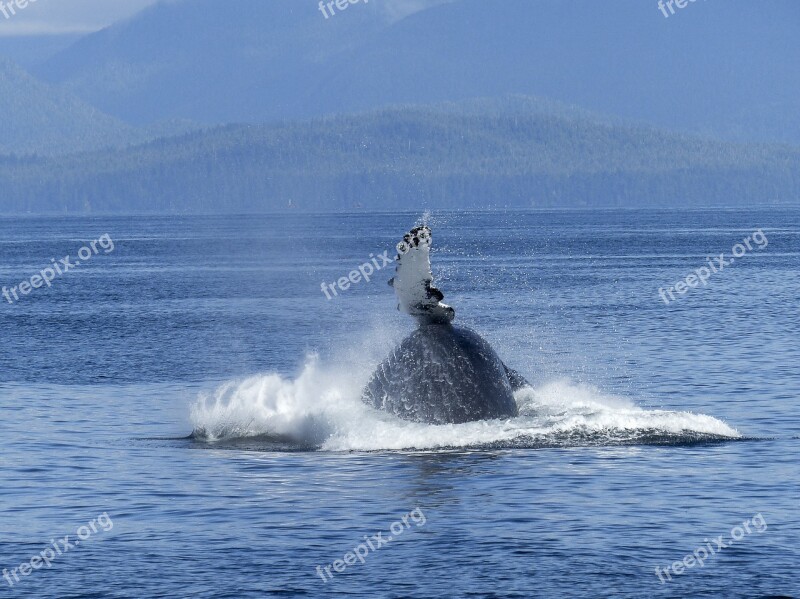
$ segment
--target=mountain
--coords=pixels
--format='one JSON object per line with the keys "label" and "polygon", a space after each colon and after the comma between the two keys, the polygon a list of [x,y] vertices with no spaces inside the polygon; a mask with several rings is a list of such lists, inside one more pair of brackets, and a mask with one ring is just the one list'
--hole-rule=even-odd
{"label": "mountain", "polygon": [[354,209],[383,210],[414,208],[728,206],[763,204],[800,205],[800,149],[784,146],[727,143],[606,121],[568,109],[555,112],[550,104],[525,97],[500,101],[486,100],[426,107],[398,107],[359,115],[343,116],[276,125],[234,125],[157,141],[133,148],[43,159],[0,158],[0,183],[4,212],[265,212],[290,209],[313,211]]}
{"label": "mountain", "polygon": [[0,59],[0,96],[3,100],[3,117],[0,121],[0,153],[49,153],[59,150],[94,149],[141,139],[135,135],[135,129],[119,120],[104,114],[68,93],[39,82],[24,71],[6,60]]}
{"label": "mountain", "polygon": [[68,34],[5,36],[0,36],[0,56],[26,69],[42,63],[69,47],[86,34],[68,33]]}
{"label": "mountain", "polygon": [[28,154],[51,155],[113,147],[118,148],[145,142],[164,135],[184,132],[197,126],[182,122],[159,123],[148,127],[137,128],[99,111],[68,92],[41,82],[11,62],[0,58],[0,97],[3,101],[3,117],[0,121],[0,154]]}
{"label": "mountain", "polygon": [[61,85],[107,113],[136,124],[184,117],[203,123],[264,122],[368,110],[399,103],[428,103],[517,94],[542,96],[657,126],[741,140],[781,141],[800,145],[800,46],[796,41],[800,4],[795,0],[692,2],[665,18],[655,1],[539,0],[462,0],[422,2],[410,16],[390,11],[404,3],[375,2],[354,4],[326,20],[315,3],[292,0],[230,0],[222,11],[218,0],[180,0],[151,7],[136,17],[85,38],[40,65],[34,72],[49,82]]}
{"label": "mountain", "polygon": [[316,3],[293,0],[232,0],[222,10],[218,0],[186,0],[154,5],[132,19],[90,35],[46,62],[34,72],[45,80],[65,87],[96,106],[130,122],[142,124],[158,120],[184,118],[208,123],[247,122],[300,114],[297,108],[307,103],[318,104],[326,89],[319,83],[328,77],[338,55],[362,48],[368,40],[399,16],[383,2],[361,3],[325,18]]}

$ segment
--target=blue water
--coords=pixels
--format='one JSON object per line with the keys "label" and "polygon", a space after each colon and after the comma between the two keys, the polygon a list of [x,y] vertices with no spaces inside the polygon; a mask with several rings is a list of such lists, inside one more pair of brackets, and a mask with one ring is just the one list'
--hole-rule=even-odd
{"label": "blue water", "polygon": [[[800,595],[800,412],[800,212],[781,210],[668,212],[664,211],[434,213],[427,219],[434,232],[434,274],[458,320],[485,335],[508,365],[524,373],[534,388],[517,395],[522,415],[509,421],[437,427],[400,422],[360,405],[357,394],[375,365],[413,327],[396,309],[387,267],[327,301],[320,284],[337,280],[392,247],[421,214],[211,217],[0,218],[0,286],[13,287],[107,233],[114,245],[11,304],[0,297],[0,568],[17,569],[19,581],[0,579],[1,597],[755,597]],[[666,306],[658,294],[760,228],[768,241]],[[739,541],[662,583],[656,573],[748,521],[751,529]],[[324,569],[380,531],[385,538],[404,515],[408,524],[392,540],[323,583]],[[45,566],[22,575],[19,566],[94,520],[96,531]]]}

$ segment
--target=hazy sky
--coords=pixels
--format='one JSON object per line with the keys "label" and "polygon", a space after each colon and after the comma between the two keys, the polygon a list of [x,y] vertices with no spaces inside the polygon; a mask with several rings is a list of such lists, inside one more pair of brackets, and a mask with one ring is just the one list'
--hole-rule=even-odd
{"label": "hazy sky", "polygon": [[[15,15],[10,14],[10,8],[5,8],[9,15],[8,19],[0,9],[0,36],[12,36],[69,33],[84,33],[98,30],[116,21],[131,16],[145,7],[160,1],[175,1],[173,0],[27,0],[29,4],[23,9],[14,8]],[[443,3],[453,0],[384,0],[384,8],[395,18],[400,18],[427,6]],[[15,0],[0,0],[0,6],[15,5]],[[316,7],[316,0],[294,0],[308,2]]]}
{"label": "hazy sky", "polygon": [[[127,17],[147,6],[155,3],[159,0],[29,0],[30,4],[23,9],[14,8],[16,14],[7,18],[0,9],[0,36],[40,34],[50,34],[74,32],[85,32],[97,30],[116,21]],[[14,5],[14,0],[0,0],[3,5]],[[6,7],[6,12],[10,13],[10,9]]]}

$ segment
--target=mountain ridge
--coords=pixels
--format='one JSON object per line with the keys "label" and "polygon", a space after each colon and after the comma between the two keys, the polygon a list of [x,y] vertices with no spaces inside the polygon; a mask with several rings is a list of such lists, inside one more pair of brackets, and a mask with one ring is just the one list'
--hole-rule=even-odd
{"label": "mountain ridge", "polygon": [[551,115],[547,102],[516,98],[503,101],[484,100],[482,105],[389,108],[356,115],[328,117],[276,125],[230,125],[151,142],[127,149],[30,160],[0,158],[0,180],[10,212],[267,212],[294,209],[308,211],[366,209],[486,207],[624,207],[740,205],[759,203],[797,205],[800,200],[800,149],[785,145],[741,144],[709,140],[645,127],[625,126],[569,113]]}

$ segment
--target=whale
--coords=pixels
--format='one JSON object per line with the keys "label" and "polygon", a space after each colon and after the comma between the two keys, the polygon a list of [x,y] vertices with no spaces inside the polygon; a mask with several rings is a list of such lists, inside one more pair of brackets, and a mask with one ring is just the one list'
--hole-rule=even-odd
{"label": "whale", "polygon": [[375,408],[409,421],[432,424],[457,424],[482,420],[513,418],[519,414],[513,392],[530,385],[524,377],[506,365],[487,341],[472,329],[453,324],[456,310],[443,302],[444,294],[434,286],[430,258],[432,231],[426,224],[412,228],[397,245],[395,275],[389,282],[398,300],[398,310],[414,318],[417,326],[377,367],[363,390],[362,401]]}

